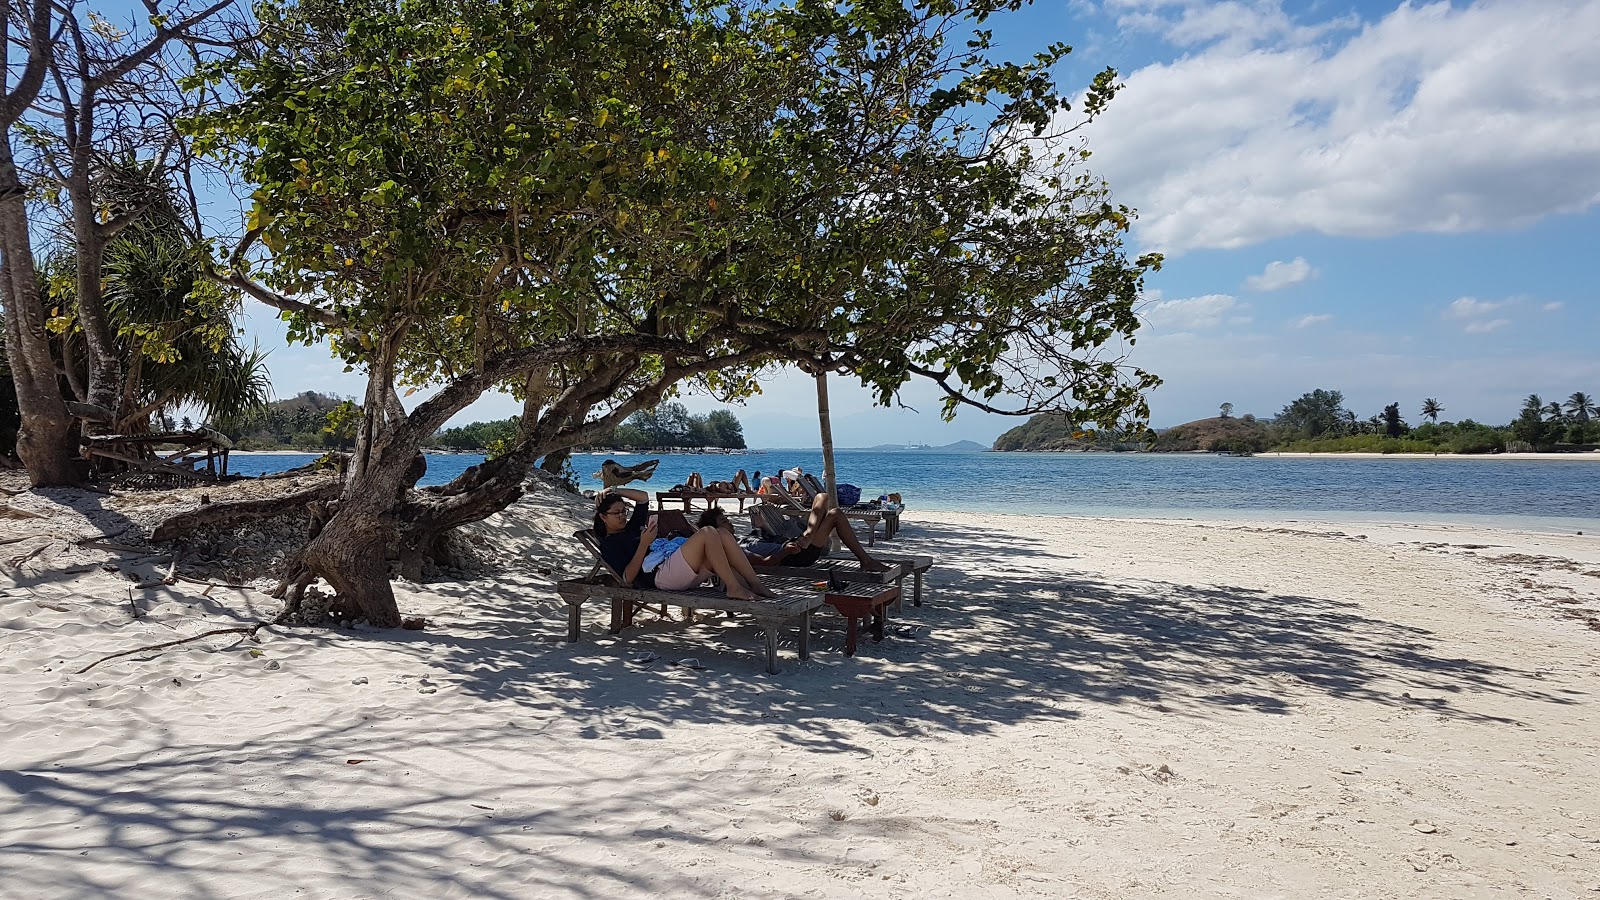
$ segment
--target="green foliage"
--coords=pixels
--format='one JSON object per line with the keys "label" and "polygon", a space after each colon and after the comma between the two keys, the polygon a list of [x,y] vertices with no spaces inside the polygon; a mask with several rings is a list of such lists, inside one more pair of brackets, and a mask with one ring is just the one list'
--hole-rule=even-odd
{"label": "green foliage", "polygon": [[360,408],[349,400],[308,391],[291,398],[276,401],[242,415],[224,416],[211,422],[211,426],[233,437],[242,449],[282,449],[317,450],[353,447],[354,426],[359,420]]}
{"label": "green foliage", "polygon": [[[829,5],[651,4],[557,0],[268,3],[258,7],[266,38],[259,52],[209,76],[236,78],[240,102],[189,124],[198,151],[235,163],[257,187],[246,227],[272,254],[258,265],[243,251],[231,263],[281,292],[293,339],[327,337],[346,362],[413,384],[454,380],[466,392],[516,382],[537,361],[555,367],[560,385],[602,384],[596,404],[640,390],[639,406],[660,399],[656,378],[702,377],[721,397],[752,393],[759,365],[784,360],[851,370],[887,404],[911,376],[929,376],[948,389],[946,415],[964,398],[1035,410],[1068,409],[1078,421],[1112,424],[1147,414],[1142,395],[1158,379],[1100,355],[1138,329],[1133,307],[1155,254],[1128,261],[1120,243],[1133,214],[1081,167],[1087,154],[1063,151],[1065,101],[1050,74],[1068,48],[1057,44],[1023,64],[990,60],[988,32],[962,33],[1012,2]],[[1090,84],[1081,111],[1098,113],[1118,87],[1109,70]],[[546,423],[568,428],[563,409]]]}
{"label": "green foliage", "polygon": [[1344,408],[1342,392],[1317,389],[1302,396],[1283,408],[1274,423],[1281,427],[1298,432],[1305,438],[1314,438],[1327,432],[1340,430],[1345,422],[1352,418]]}
{"label": "green foliage", "polygon": [[1401,418],[1399,403],[1395,402],[1385,407],[1383,411],[1383,425],[1386,436],[1392,438],[1401,438],[1410,428]]}
{"label": "green foliage", "polygon": [[488,422],[477,422],[441,431],[425,445],[433,448],[463,451],[487,451],[494,447],[502,454],[514,441],[518,433],[520,417],[513,417],[507,419]]}
{"label": "green foliage", "polygon": [[[196,407],[207,419],[237,416],[260,410],[272,395],[264,350],[242,346],[232,319],[239,298],[203,277],[204,249],[188,236],[171,186],[160,181],[152,165],[133,160],[105,160],[98,189],[106,218],[133,212],[138,216],[107,243],[102,267],[102,294],[126,381],[119,429],[137,431],[181,406]],[[79,361],[78,383],[88,380],[83,334],[77,307],[77,263],[72,246],[59,243],[39,269],[53,312],[47,323],[56,343],[71,346],[65,357]]]}
{"label": "green foliage", "polygon": [[1291,441],[1273,449],[1288,452],[1315,452],[1432,453],[1445,452],[1444,448],[1437,444],[1406,438],[1394,438],[1379,434],[1362,434]]}
{"label": "green foliage", "polygon": [[[681,403],[669,402],[654,409],[638,412],[608,435],[591,443],[590,447],[632,449],[702,448],[745,449],[742,425],[728,410],[716,410],[705,416],[691,414]],[[477,422],[439,432],[426,446],[444,449],[487,452],[493,455],[501,455],[515,446],[521,422],[518,417],[492,422]]]}

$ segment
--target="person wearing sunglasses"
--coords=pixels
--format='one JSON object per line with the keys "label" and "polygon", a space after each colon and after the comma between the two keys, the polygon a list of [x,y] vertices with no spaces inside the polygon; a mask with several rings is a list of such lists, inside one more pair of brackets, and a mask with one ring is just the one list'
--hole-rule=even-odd
{"label": "person wearing sunglasses", "polygon": [[[699,528],[651,571],[643,571],[657,533],[656,520],[650,515],[648,494],[638,489],[614,488],[602,492],[597,498],[594,519],[594,533],[603,558],[627,583],[635,587],[679,591],[703,584],[714,575],[720,578],[730,599],[751,600],[758,596],[773,597],[772,591],[762,583],[731,534],[716,528]],[[634,502],[630,513],[627,500]]]}

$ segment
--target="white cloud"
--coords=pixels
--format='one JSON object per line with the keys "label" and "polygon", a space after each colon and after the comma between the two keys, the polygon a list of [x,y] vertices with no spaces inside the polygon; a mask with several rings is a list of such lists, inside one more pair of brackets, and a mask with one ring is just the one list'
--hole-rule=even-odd
{"label": "white cloud", "polygon": [[1450,304],[1444,314],[1446,318],[1457,319],[1471,319],[1480,318],[1509,305],[1511,301],[1485,301],[1470,297],[1461,297]]}
{"label": "white cloud", "polygon": [[1492,0],[1456,7],[1447,2],[1402,6],[1354,31],[1344,22],[1294,23],[1277,4],[1118,2],[1111,9],[1130,25],[1159,31],[1171,42],[1200,49],[1169,63],[1150,65],[1127,74],[1125,89],[1091,128],[1092,166],[1109,180],[1120,200],[1140,209],[1140,243],[1171,253],[1197,248],[1234,248],[1301,232],[1376,237],[1406,232],[1452,233],[1516,227],[1555,213],[1580,212],[1600,203],[1600,57],[1591,44],[1600,32],[1600,4],[1591,0]]}
{"label": "white cloud", "polygon": [[1304,329],[1331,321],[1334,317],[1330,314],[1309,314],[1299,318],[1291,323],[1290,327],[1297,329]]}
{"label": "white cloud", "polygon": [[1274,261],[1269,263],[1262,274],[1248,277],[1244,283],[1245,289],[1260,292],[1276,291],[1306,281],[1314,275],[1315,271],[1303,257],[1297,257],[1291,261]]}
{"label": "white cloud", "polygon": [[1150,325],[1175,331],[1184,331],[1214,328],[1226,321],[1237,319],[1236,313],[1244,308],[1233,296],[1222,294],[1212,294],[1193,298],[1154,302],[1144,307],[1140,312]]}
{"label": "white cloud", "polygon": [[1540,308],[1546,312],[1554,312],[1562,310],[1564,308],[1564,304],[1558,301],[1546,303]]}
{"label": "white cloud", "polygon": [[1470,322],[1465,326],[1464,331],[1469,334],[1482,334],[1489,333],[1511,324],[1511,320],[1503,318]]}

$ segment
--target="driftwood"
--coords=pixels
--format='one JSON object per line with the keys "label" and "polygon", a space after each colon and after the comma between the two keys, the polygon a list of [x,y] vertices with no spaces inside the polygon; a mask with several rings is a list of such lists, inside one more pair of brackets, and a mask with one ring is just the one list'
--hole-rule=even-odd
{"label": "driftwood", "polygon": [[224,527],[267,518],[295,511],[315,502],[332,500],[338,496],[342,486],[334,480],[303,491],[276,498],[228,503],[210,504],[172,516],[161,523],[152,533],[151,540],[160,543],[170,542],[202,527]]}
{"label": "driftwood", "polygon": [[244,634],[249,639],[254,639],[256,633],[262,628],[276,623],[277,619],[270,621],[260,621],[250,626],[241,626],[210,630],[199,634],[173,641],[126,650],[104,656],[74,673],[79,675],[84,674],[103,662],[119,658],[156,650],[166,649],[214,636],[233,633]]}

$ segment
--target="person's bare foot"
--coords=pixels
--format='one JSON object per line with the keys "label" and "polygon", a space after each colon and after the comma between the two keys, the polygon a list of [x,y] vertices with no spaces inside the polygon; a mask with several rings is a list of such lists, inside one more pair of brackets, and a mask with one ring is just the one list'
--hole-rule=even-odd
{"label": "person's bare foot", "polygon": [[742,589],[737,590],[733,589],[728,589],[726,596],[730,599],[745,601],[755,601],[756,596]]}
{"label": "person's bare foot", "polygon": [[758,583],[751,586],[751,590],[762,597],[769,598],[776,596],[775,592],[770,588],[763,584]]}

